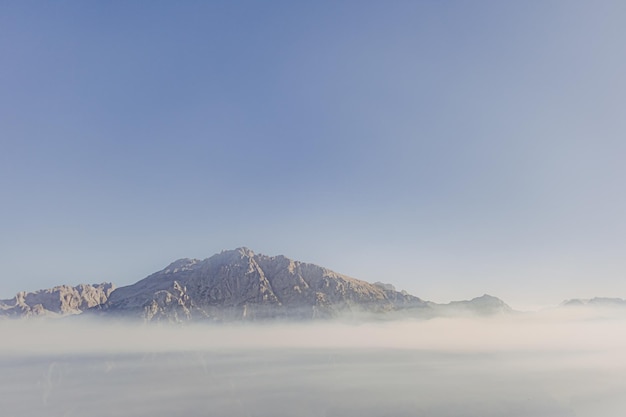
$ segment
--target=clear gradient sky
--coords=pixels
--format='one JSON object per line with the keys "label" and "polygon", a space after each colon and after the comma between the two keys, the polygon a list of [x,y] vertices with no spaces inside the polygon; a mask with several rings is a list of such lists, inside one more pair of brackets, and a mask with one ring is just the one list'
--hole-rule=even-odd
{"label": "clear gradient sky", "polygon": [[69,283],[112,281],[127,286],[181,257],[205,258],[224,249],[247,246],[257,252],[313,262],[361,279],[388,282],[425,299],[442,302],[490,293],[519,308],[557,304],[567,297],[626,296],[626,1],[358,1],[117,1],[0,2],[0,298],[11,298],[15,292]]}

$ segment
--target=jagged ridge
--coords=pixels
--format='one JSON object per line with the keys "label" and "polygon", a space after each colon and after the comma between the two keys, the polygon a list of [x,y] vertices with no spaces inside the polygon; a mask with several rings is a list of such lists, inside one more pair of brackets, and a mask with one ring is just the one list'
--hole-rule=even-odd
{"label": "jagged ridge", "polygon": [[404,292],[399,292],[385,284],[372,284],[346,276],[316,265],[294,261],[283,256],[269,256],[256,254],[245,247],[220,253],[204,260],[182,259],[174,262],[164,269],[130,286],[118,288],[100,310],[107,313],[132,314],[141,316],[148,320],[186,320],[203,318],[218,320],[238,319],[291,318],[318,318],[333,317],[340,313],[351,312],[375,313],[392,311],[401,308],[429,308],[425,301]]}
{"label": "jagged ridge", "polygon": [[57,286],[49,289],[40,290],[35,292],[20,292],[13,298],[9,300],[0,300],[0,316],[17,317],[44,316],[64,316],[68,315],[79,314],[88,309],[105,303],[115,288],[111,283],[92,284],[82,284],[74,287],[66,285]]}

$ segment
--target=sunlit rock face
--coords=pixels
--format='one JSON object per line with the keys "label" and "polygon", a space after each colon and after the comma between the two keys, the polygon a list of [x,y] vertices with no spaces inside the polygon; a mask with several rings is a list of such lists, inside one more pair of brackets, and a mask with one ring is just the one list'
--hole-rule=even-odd
{"label": "sunlit rock face", "polygon": [[7,300],[0,300],[0,316],[15,317],[47,316],[54,317],[79,314],[88,309],[105,303],[115,288],[111,283],[93,284],[82,284],[74,287],[66,285],[59,286],[34,292],[20,292],[14,298]]}
{"label": "sunlit rock face", "polygon": [[329,318],[348,313],[359,314],[386,313],[408,308],[429,309],[428,305],[417,297],[397,291],[390,286],[372,284],[346,276],[316,265],[291,260],[283,256],[268,256],[256,254],[245,247],[220,253],[204,260],[182,259],[174,262],[164,269],[130,286],[118,288],[99,310],[103,314],[114,314],[133,315],[151,321],[157,320],[178,321],[205,319],[212,320],[255,320],[273,318],[299,319]]}

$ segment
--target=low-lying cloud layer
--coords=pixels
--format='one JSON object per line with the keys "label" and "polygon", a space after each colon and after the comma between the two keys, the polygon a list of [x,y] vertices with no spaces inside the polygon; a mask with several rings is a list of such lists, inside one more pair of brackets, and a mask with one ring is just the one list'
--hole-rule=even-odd
{"label": "low-lying cloud layer", "polygon": [[0,321],[0,408],[4,416],[170,416],[174,415],[231,416],[461,416],[621,417],[626,409],[626,340],[623,317],[580,314],[570,310],[561,313],[526,315],[493,319],[458,318],[374,323],[336,323],[212,326],[197,325],[182,327],[125,325],[67,319],[60,322]]}

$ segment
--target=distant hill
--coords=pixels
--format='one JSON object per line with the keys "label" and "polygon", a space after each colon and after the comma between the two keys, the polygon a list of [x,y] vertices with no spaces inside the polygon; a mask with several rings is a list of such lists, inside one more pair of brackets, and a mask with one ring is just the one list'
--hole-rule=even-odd
{"label": "distant hill", "polygon": [[483,295],[470,300],[454,301],[447,304],[438,304],[430,303],[430,305],[435,311],[435,315],[449,315],[453,316],[458,315],[474,315],[483,316],[509,314],[513,313],[515,311],[499,298],[486,294]]}
{"label": "distant hill", "polygon": [[589,299],[573,299],[567,300],[561,303],[561,307],[584,307],[607,308],[626,308],[626,300],[619,298],[596,297]]}

